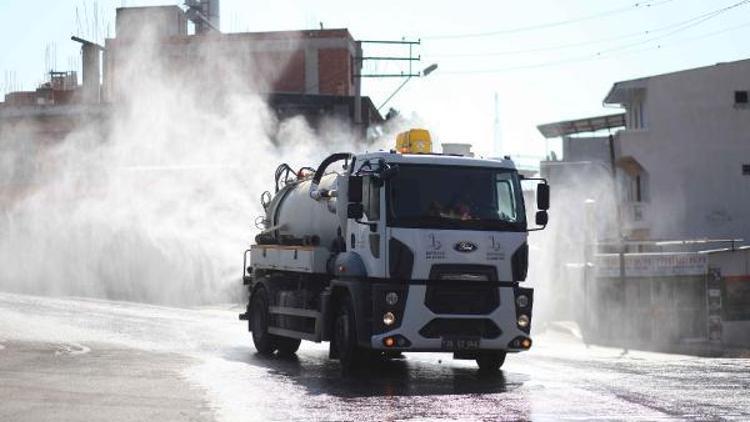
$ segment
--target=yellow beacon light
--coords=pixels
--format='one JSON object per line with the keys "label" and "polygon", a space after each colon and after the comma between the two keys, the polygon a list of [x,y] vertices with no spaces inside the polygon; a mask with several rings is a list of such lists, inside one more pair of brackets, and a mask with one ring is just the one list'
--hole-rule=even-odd
{"label": "yellow beacon light", "polygon": [[410,129],[410,130],[397,134],[396,145],[396,150],[400,153],[432,153],[432,140],[429,131],[424,129]]}

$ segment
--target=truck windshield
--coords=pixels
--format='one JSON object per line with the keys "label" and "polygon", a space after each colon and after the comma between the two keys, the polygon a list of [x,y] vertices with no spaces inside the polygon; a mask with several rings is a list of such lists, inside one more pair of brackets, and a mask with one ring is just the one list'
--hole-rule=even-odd
{"label": "truck windshield", "polygon": [[406,165],[400,164],[398,173],[391,178],[387,185],[387,201],[389,225],[396,227],[521,231],[526,229],[525,214],[521,189],[517,172],[510,170],[491,168],[419,165]]}

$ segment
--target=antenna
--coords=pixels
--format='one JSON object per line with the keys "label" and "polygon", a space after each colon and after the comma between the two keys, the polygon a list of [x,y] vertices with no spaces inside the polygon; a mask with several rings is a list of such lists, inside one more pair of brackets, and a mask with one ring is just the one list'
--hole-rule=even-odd
{"label": "antenna", "polygon": [[76,35],[81,36],[84,34],[81,34],[81,22],[80,20],[79,9],[77,5],[75,8],[76,33]]}
{"label": "antenna", "polygon": [[502,156],[503,153],[502,148],[502,144],[500,122],[499,97],[498,93],[495,91],[494,98],[494,127],[493,125],[494,132],[493,134],[494,152],[496,156]]}
{"label": "antenna", "polygon": [[95,0],[93,3],[94,10],[93,11],[93,30],[94,34],[90,37],[98,42],[99,39],[99,20],[98,11],[99,9],[98,4]]}

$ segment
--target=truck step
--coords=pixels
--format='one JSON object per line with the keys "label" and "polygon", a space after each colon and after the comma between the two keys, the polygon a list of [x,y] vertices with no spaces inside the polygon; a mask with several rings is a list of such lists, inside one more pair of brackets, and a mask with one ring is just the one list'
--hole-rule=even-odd
{"label": "truck step", "polygon": [[269,313],[274,314],[296,316],[300,317],[315,318],[319,318],[320,312],[314,310],[289,307],[269,306]]}
{"label": "truck step", "polygon": [[270,314],[281,315],[300,318],[315,319],[315,327],[314,332],[308,332],[292,330],[287,328],[273,327],[274,326],[269,327],[269,333],[290,337],[300,338],[317,342],[322,341],[322,313],[318,311],[310,309],[303,309],[290,307],[270,306],[269,311]]}
{"label": "truck step", "polygon": [[268,327],[268,332],[271,334],[287,337],[298,338],[311,341],[320,342],[320,341],[315,334],[299,331],[294,330],[275,327]]}

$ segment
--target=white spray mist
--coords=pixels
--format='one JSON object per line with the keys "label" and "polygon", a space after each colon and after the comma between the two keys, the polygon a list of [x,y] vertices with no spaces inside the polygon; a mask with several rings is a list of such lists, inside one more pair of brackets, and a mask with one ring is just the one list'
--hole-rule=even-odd
{"label": "white spray mist", "polygon": [[47,295],[77,295],[185,306],[231,300],[239,295],[242,253],[254,235],[253,219],[262,212],[259,202],[261,192],[272,189],[273,170],[281,162],[314,166],[331,151],[359,149],[354,130],[334,120],[325,122],[316,134],[301,117],[278,122],[258,92],[267,92],[279,70],[266,63],[248,63],[247,59],[229,60],[210,43],[195,49],[196,63],[212,63],[195,69],[174,69],[161,59],[164,53],[147,34],[122,56],[117,71],[118,85],[110,92],[115,100],[108,119],[86,122],[59,143],[42,146],[26,127],[0,134],[3,162],[21,163],[6,167],[2,174],[5,186],[20,180],[20,191],[3,201],[0,217],[0,290]]}

